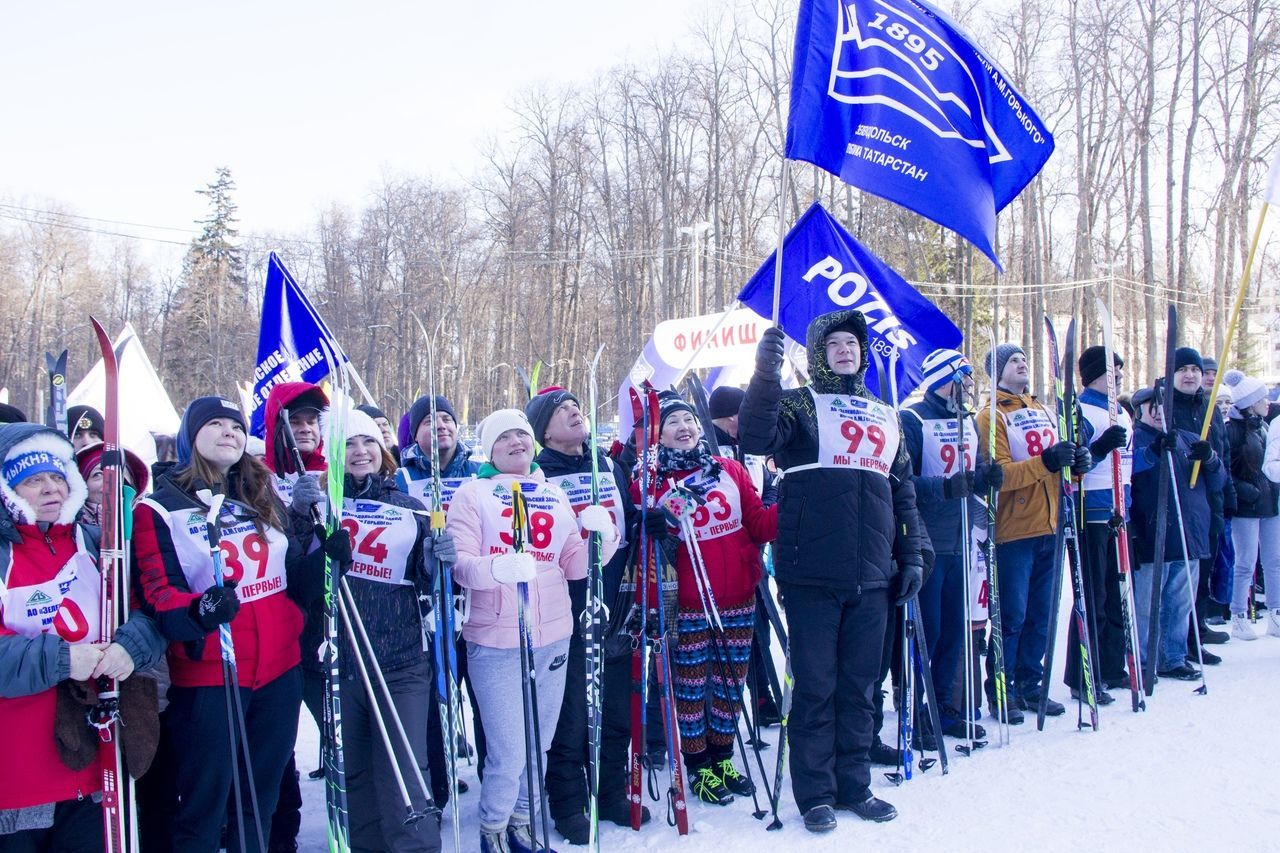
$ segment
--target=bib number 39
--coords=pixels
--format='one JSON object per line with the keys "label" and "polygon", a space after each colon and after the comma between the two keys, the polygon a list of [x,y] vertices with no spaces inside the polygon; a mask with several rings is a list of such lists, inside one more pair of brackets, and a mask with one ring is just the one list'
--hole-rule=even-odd
{"label": "bib number 39", "polygon": [[223,540],[218,543],[222,553],[225,567],[224,572],[224,580],[228,582],[239,583],[245,576],[245,565],[242,557],[253,563],[256,571],[254,579],[259,580],[264,576],[268,563],[268,549],[267,544],[261,535],[255,532],[249,534],[242,539],[239,548],[233,541]]}

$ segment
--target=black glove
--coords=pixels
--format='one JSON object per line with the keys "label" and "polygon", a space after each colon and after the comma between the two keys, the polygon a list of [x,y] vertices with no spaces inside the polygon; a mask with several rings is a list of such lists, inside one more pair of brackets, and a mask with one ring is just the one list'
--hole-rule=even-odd
{"label": "black glove", "polygon": [[644,529],[647,536],[655,542],[660,542],[670,535],[666,512],[659,508],[652,508],[647,511],[644,522]]}
{"label": "black glove", "polygon": [[1075,460],[1075,445],[1070,442],[1063,441],[1053,444],[1041,454],[1040,459],[1050,473],[1058,473],[1065,467],[1072,465]]}
{"label": "black glove", "polygon": [[[330,534],[321,533],[322,549],[326,557],[339,567],[340,573],[345,574],[352,561],[352,551],[351,540],[347,530],[340,528]],[[320,527],[318,532],[325,529]]]}
{"label": "black glove", "polygon": [[1002,487],[1004,480],[1004,474],[1002,466],[998,463],[980,463],[976,466],[975,479],[976,490],[981,493],[993,489],[997,491]]}
{"label": "black glove", "polygon": [[1179,448],[1178,439],[1176,434],[1171,432],[1162,432],[1157,440],[1153,444],[1157,452],[1161,454],[1169,452],[1176,453]]}
{"label": "black glove", "polygon": [[1095,459],[1101,459],[1115,450],[1125,447],[1128,442],[1128,432],[1124,427],[1117,424],[1106,429],[1089,448]]}
{"label": "black glove", "polygon": [[240,608],[240,602],[235,593],[234,582],[227,581],[223,586],[211,585],[190,607],[190,613],[193,619],[207,632],[215,630],[220,625],[229,623],[234,619]]}
{"label": "black glove", "polygon": [[923,584],[922,567],[915,565],[901,565],[896,588],[897,593],[896,604],[900,606],[905,604],[917,594]]}
{"label": "black glove", "polygon": [[773,377],[780,377],[784,356],[784,334],[779,327],[770,327],[763,332],[757,349],[756,360],[756,372],[762,376]]}
{"label": "black glove", "polygon": [[1082,476],[1086,473],[1093,467],[1094,461],[1091,450],[1083,445],[1075,446],[1074,460],[1070,468],[1074,476]]}
{"label": "black glove", "polygon": [[973,493],[975,484],[975,472],[963,471],[944,479],[943,486],[944,497],[948,500],[952,500],[965,498]]}
{"label": "black glove", "polygon": [[1214,453],[1212,446],[1208,440],[1199,440],[1191,444],[1189,455],[1191,460],[1203,463],[1207,462],[1213,457]]}

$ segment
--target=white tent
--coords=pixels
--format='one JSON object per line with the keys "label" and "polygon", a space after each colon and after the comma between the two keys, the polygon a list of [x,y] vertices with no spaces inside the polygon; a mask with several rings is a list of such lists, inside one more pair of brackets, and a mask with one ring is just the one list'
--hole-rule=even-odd
{"label": "white tent", "polygon": [[[174,435],[179,430],[180,418],[131,324],[127,323],[114,342],[119,362],[120,441],[124,446],[137,454],[149,464],[156,460],[156,450],[152,433]],[[100,358],[89,372],[68,396],[68,406],[87,404],[105,414],[105,377],[103,364]]]}

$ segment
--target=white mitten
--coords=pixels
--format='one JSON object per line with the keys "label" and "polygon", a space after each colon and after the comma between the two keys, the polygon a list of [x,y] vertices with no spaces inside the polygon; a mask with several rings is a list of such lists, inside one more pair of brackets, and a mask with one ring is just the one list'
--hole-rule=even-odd
{"label": "white mitten", "polygon": [[502,583],[526,583],[533,580],[536,574],[536,563],[533,557],[526,553],[507,553],[494,556],[491,565],[491,573],[495,581]]}
{"label": "white mitten", "polygon": [[582,528],[588,531],[602,534],[607,539],[616,538],[617,532],[611,515],[602,505],[592,504],[583,508],[578,517]]}

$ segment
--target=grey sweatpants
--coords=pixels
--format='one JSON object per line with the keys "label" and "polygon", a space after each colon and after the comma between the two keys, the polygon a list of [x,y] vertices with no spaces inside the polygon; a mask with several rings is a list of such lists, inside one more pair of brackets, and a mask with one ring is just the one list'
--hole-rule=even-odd
{"label": "grey sweatpants", "polygon": [[1280,605],[1272,603],[1277,601],[1276,591],[1280,591],[1280,516],[1261,519],[1236,517],[1232,521],[1232,541],[1235,552],[1235,560],[1231,602],[1232,615],[1246,614],[1248,607],[1248,600],[1256,565],[1261,558],[1267,594],[1266,603],[1269,609]]}
{"label": "grey sweatpants", "polygon": [[[529,792],[527,788],[525,728],[519,648],[500,649],[468,642],[468,667],[471,683],[484,724],[487,747],[479,811],[482,832],[500,831],[510,823],[530,823],[529,815],[540,810],[539,791]],[[570,639],[566,638],[534,650],[540,743],[544,769],[546,753],[554,736],[563,698]],[[543,783],[537,776],[535,767],[535,786],[540,789]]]}

